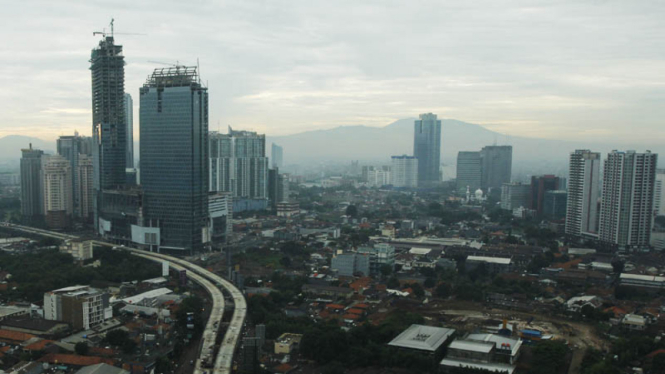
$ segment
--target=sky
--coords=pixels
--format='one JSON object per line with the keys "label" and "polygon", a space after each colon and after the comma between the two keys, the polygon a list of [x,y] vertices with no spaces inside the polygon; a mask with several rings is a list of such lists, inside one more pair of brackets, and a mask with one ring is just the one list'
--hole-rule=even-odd
{"label": "sky", "polygon": [[[91,92],[89,54],[101,38],[91,33],[105,30],[113,17],[117,43],[123,45],[126,62],[126,91],[134,97],[135,122],[138,122],[139,88],[153,69],[175,64],[194,65],[199,61],[202,78],[208,84],[210,96],[210,129],[226,131],[227,125],[277,136],[344,125],[384,126],[400,118],[408,118],[426,112],[477,124],[508,135],[584,141],[661,143],[665,137],[665,1],[469,1],[247,0],[35,1],[25,0],[4,5],[0,31],[3,38],[0,58],[0,136],[17,134],[49,139],[75,132],[91,135]],[[138,33],[146,35],[123,35],[119,33]]]}

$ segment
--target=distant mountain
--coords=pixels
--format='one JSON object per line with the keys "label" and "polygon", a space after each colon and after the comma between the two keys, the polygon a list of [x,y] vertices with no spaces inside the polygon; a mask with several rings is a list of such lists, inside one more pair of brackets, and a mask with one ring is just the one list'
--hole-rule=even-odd
{"label": "distant mountain", "polygon": [[32,143],[32,147],[36,149],[40,149],[48,153],[55,153],[56,146],[55,142],[48,142],[38,138],[18,135],[10,135],[0,138],[0,160],[17,160],[21,158],[21,149],[28,148]]}
{"label": "distant mountain", "polygon": [[[391,155],[413,154],[413,118],[399,120],[384,127],[350,126],[342,126],[327,130],[310,131],[286,136],[268,137],[268,143],[275,142],[284,148],[284,164],[307,164],[336,161],[341,162],[348,162],[352,160],[389,164]],[[513,145],[514,171],[526,173],[540,172],[544,169],[554,173],[563,174],[567,167],[569,153],[576,149],[589,149],[605,153],[615,149],[634,149],[644,152],[646,145],[586,143],[571,141],[506,136],[477,125],[452,119],[442,119],[442,162],[454,167],[458,151],[476,151],[487,145]],[[653,153],[660,151],[652,148]]]}

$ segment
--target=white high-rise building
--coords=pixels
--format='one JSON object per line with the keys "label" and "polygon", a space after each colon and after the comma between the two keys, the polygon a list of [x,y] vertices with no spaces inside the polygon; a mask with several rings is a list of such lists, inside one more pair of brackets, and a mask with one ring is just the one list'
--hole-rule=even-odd
{"label": "white high-rise building", "polygon": [[392,165],[391,178],[393,187],[401,187],[414,188],[418,186],[419,160],[413,156],[401,155],[403,156],[392,156]]}
{"label": "white high-rise building", "polygon": [[247,131],[235,131],[230,128],[228,134],[210,133],[209,144],[209,173],[209,191],[214,192],[231,192],[234,198],[268,199],[268,159],[265,155],[265,135]]}
{"label": "white high-rise building", "polygon": [[600,194],[600,171],[601,157],[600,153],[587,150],[576,150],[575,152],[571,152],[570,156],[567,205],[565,230],[566,234],[576,236],[585,235],[598,236],[598,201]]}
{"label": "white high-rise building", "polygon": [[69,221],[73,213],[73,202],[72,169],[69,161],[60,155],[42,156],[42,174],[43,200],[47,226],[51,228],[63,228],[69,225]]}
{"label": "white high-rise building", "polygon": [[653,204],[657,159],[657,155],[648,151],[644,153],[611,151],[604,163],[604,169],[599,231],[599,240],[616,245],[621,249],[637,249],[647,247],[650,242],[654,210]]}
{"label": "white high-rise building", "polygon": [[392,184],[392,174],[391,167],[382,167],[380,168],[376,168],[368,172],[367,183],[369,187],[380,187]]}
{"label": "white high-rise building", "polygon": [[655,188],[654,197],[654,209],[656,215],[665,215],[665,169],[657,169],[656,174]]}

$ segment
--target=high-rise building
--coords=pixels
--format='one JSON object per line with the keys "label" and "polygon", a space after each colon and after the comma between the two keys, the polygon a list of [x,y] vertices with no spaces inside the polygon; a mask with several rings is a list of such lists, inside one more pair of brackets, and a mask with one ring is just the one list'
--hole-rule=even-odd
{"label": "high-rise building", "polygon": [[140,91],[140,139],[141,183],[143,191],[143,208],[147,226],[159,227],[161,248],[172,251],[200,251],[209,240],[208,225],[209,217],[208,204],[208,91],[200,82],[196,67],[177,66],[170,68],[155,69]]}
{"label": "high-rise building", "polygon": [[76,186],[74,190],[77,195],[74,201],[79,203],[78,211],[79,217],[85,220],[89,220],[94,216],[93,203],[93,181],[94,175],[93,160],[91,156],[82,154],[78,158],[78,164],[76,170],[77,179],[76,180]]}
{"label": "high-rise building", "polygon": [[564,219],[566,215],[567,199],[567,192],[564,190],[549,190],[545,192],[543,204],[543,216],[551,220],[559,220]]}
{"label": "high-rise building", "polygon": [[622,249],[643,248],[649,246],[654,212],[653,205],[656,174],[657,155],[648,151],[644,153],[637,153],[633,151],[620,152],[615,150],[609,153],[604,163],[604,167],[599,229],[599,239],[603,242],[613,244]]}
{"label": "high-rise building", "polygon": [[504,183],[510,183],[512,171],[512,146],[486,146],[480,151],[481,163],[481,188],[486,192],[490,189],[500,189]]}
{"label": "high-rise building", "polygon": [[74,209],[74,215],[77,217],[82,217],[81,204],[79,200],[80,194],[78,190],[78,173],[77,175],[80,155],[87,156],[92,156],[92,138],[81,136],[77,133],[72,136],[60,136],[57,140],[57,153],[69,161],[72,172],[72,184],[73,190],[72,194],[74,199],[73,203]]}
{"label": "high-rise building", "polygon": [[456,178],[457,190],[461,192],[466,192],[467,188],[471,191],[475,191],[481,187],[481,178],[482,174],[481,161],[481,152],[467,151],[460,151],[458,154],[457,161]]}
{"label": "high-rise building", "polygon": [[268,170],[268,197],[272,209],[276,209],[277,204],[281,202],[289,202],[289,197],[290,192],[289,185],[288,174],[280,174],[278,168],[274,168]]}
{"label": "high-rise building", "polygon": [[96,48],[91,51],[90,67],[92,80],[92,131],[93,145],[92,149],[94,174],[93,183],[93,198],[95,214],[94,218],[95,226],[101,234],[107,235],[107,229],[115,231],[119,226],[123,226],[122,219],[112,218],[114,216],[106,206],[113,197],[105,197],[104,193],[123,186],[125,182],[127,127],[125,114],[124,95],[124,57],[122,53],[122,46],[115,44],[113,36],[105,35]]}
{"label": "high-rise building", "polygon": [[93,157],[95,169],[95,189],[99,190],[115,188],[124,184],[125,180],[126,156],[126,135],[127,129],[125,109],[124,74],[124,57],[122,53],[122,46],[114,44],[113,36],[106,36],[92,52],[91,59],[93,113]]}
{"label": "high-rise building", "polygon": [[566,234],[576,236],[585,235],[598,236],[598,200],[600,196],[600,171],[601,157],[600,153],[587,150],[577,150],[570,154],[569,174],[568,183],[568,197],[565,230]]}
{"label": "high-rise building", "polygon": [[271,167],[274,168],[282,168],[283,164],[283,147],[280,146],[274,143],[272,143],[271,150]]}
{"label": "high-rise building", "polygon": [[134,152],[133,129],[133,100],[130,94],[125,93],[124,98],[125,122],[127,127],[126,132],[126,168],[134,169]]}
{"label": "high-rise building", "polygon": [[243,131],[235,131],[230,128],[228,134],[220,134],[213,131],[210,135],[210,191],[231,192],[235,198],[256,199],[268,199],[268,159],[265,155],[265,135],[260,135],[255,132]]}
{"label": "high-rise building", "polygon": [[430,113],[420,114],[419,120],[415,120],[414,127],[414,147],[413,154],[418,160],[418,172],[417,174],[419,185],[426,186],[440,181],[439,171],[441,147],[441,120],[437,120],[437,115]]}
{"label": "high-rise building", "polygon": [[28,149],[22,149],[22,157],[20,161],[21,199],[21,207],[22,219],[26,224],[35,223],[40,221],[44,213],[43,208],[43,191],[41,177],[43,150],[33,149],[31,143]]}
{"label": "high-rise building", "polygon": [[542,216],[544,208],[544,200],[546,191],[557,190],[559,189],[559,178],[553,175],[545,175],[541,176],[532,176],[531,183],[530,198],[530,204],[529,208],[535,211],[538,216]]}
{"label": "high-rise building", "polygon": [[656,174],[655,188],[654,195],[654,209],[656,215],[665,215],[665,169],[657,169]]}
{"label": "high-rise building", "polygon": [[69,225],[73,212],[73,205],[72,168],[68,160],[61,156],[57,155],[42,157],[42,178],[44,211],[46,223],[49,228],[58,229],[63,229]]}
{"label": "high-rise building", "polygon": [[414,188],[418,186],[419,176],[419,165],[420,161],[416,157],[404,155],[400,156],[391,156],[392,163],[391,170],[391,184],[395,187],[399,187]]}
{"label": "high-rise building", "polygon": [[520,207],[527,208],[530,206],[530,196],[531,186],[528,184],[519,183],[504,183],[502,187],[501,204],[501,209],[513,211],[512,210]]}
{"label": "high-rise building", "polygon": [[233,198],[232,198],[229,192],[220,192],[218,193],[210,193],[208,198],[210,221],[209,228],[211,235],[211,241],[214,243],[226,243],[231,239],[232,231]]}
{"label": "high-rise building", "polygon": [[392,167],[378,167],[368,171],[367,178],[367,187],[380,187],[392,184],[393,180],[392,175]]}

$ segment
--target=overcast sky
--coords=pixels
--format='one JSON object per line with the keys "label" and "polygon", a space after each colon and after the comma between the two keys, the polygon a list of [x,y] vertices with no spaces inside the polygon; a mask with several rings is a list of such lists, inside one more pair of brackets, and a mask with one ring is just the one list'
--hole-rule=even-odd
{"label": "overcast sky", "polygon": [[134,97],[136,123],[138,118],[138,90],[153,68],[165,66],[149,61],[176,62],[194,65],[199,58],[203,79],[208,82],[210,95],[210,129],[233,127],[280,135],[344,125],[384,126],[395,120],[427,112],[478,124],[510,135],[611,142],[663,142],[665,134],[665,1],[420,1],[296,0],[136,1],[23,1],[4,5],[0,31],[3,38],[0,56],[0,136],[14,133],[50,139],[77,131],[88,136],[91,131],[89,56],[100,38],[91,32],[103,30],[114,17],[116,33],[143,33],[148,35],[115,35],[126,56],[126,91]]}

